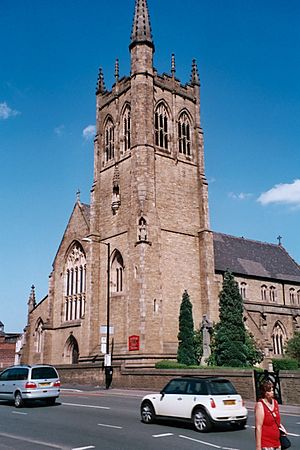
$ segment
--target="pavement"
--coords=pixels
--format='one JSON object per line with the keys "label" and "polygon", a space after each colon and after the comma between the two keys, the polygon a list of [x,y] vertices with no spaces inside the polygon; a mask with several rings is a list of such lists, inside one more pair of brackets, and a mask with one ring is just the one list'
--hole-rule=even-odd
{"label": "pavement", "polygon": [[[118,388],[113,388],[113,387],[108,390],[111,395],[120,395],[141,398],[146,395],[154,391],[149,390]],[[104,386],[83,385],[79,385],[63,384],[62,387],[62,391],[79,391],[95,393],[103,391],[107,391]],[[280,413],[285,414],[300,415],[300,405],[293,405],[282,404],[280,407]],[[255,402],[250,400],[245,400],[245,406],[250,410],[254,410]]]}

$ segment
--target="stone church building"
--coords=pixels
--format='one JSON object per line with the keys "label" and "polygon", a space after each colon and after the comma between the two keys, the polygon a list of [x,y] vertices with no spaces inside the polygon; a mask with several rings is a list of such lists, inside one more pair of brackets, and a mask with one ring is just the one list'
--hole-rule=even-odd
{"label": "stone church building", "polygon": [[195,327],[200,327],[204,315],[211,321],[218,321],[218,297],[225,269],[230,269],[234,274],[245,304],[245,322],[267,356],[282,355],[284,343],[300,328],[300,268],[282,246],[260,242],[213,232],[209,223],[208,190],[204,164],[203,132],[200,120],[200,84],[196,61],[192,61],[190,83],[182,84],[176,76],[175,57],[171,58],[170,74],[159,74],[153,66],[154,44],[152,37],[147,0],[136,0],[129,50],[131,63],[130,76],[119,78],[118,60],[115,66],[115,82],[110,91],[105,88],[103,72],[99,71],[96,95],[96,134],[94,142],[94,179],[91,191],[90,205],[83,204],[78,197],[53,263],[47,296],[37,303],[33,286],[28,303],[28,320],[22,362],[64,364],[101,360],[106,351],[107,311],[109,306],[109,336],[114,358],[126,362],[144,363],[166,358],[176,358],[179,310],[184,290],[188,291],[192,303]]}

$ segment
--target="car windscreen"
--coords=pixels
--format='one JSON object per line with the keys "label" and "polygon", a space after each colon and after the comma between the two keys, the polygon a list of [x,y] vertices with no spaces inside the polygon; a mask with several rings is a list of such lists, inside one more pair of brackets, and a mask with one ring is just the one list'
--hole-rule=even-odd
{"label": "car windscreen", "polygon": [[51,379],[58,378],[58,376],[56,370],[52,367],[36,367],[38,368],[33,368],[32,371],[31,379],[37,380],[38,379]]}
{"label": "car windscreen", "polygon": [[229,380],[214,380],[209,383],[209,389],[211,394],[214,395],[228,395],[235,394],[237,393],[234,387]]}

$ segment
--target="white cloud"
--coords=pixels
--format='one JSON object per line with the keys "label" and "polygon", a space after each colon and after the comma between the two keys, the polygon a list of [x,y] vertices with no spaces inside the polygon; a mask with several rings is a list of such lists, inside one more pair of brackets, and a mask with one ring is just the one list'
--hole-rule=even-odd
{"label": "white cloud", "polygon": [[94,137],[96,133],[96,126],[94,125],[89,125],[83,130],[82,134],[84,139],[87,140],[92,140]]}
{"label": "white cloud", "polygon": [[259,196],[258,200],[262,205],[266,205],[272,203],[278,203],[298,205],[300,206],[300,179],[295,179],[292,183],[288,184],[289,183],[283,184],[283,183],[275,185],[274,187],[267,191],[263,193]]}
{"label": "white cloud", "polygon": [[63,125],[61,125],[55,128],[54,129],[54,133],[59,136],[61,136],[63,133],[65,129],[65,126]]}
{"label": "white cloud", "polygon": [[2,102],[4,103],[0,103],[0,119],[4,120],[17,115],[21,113],[17,112],[19,111],[13,110],[8,106],[6,102]]}
{"label": "white cloud", "polygon": [[250,193],[246,193],[242,192],[238,194],[236,194],[232,192],[231,192],[227,195],[231,198],[238,200],[245,200],[251,197],[253,195]]}

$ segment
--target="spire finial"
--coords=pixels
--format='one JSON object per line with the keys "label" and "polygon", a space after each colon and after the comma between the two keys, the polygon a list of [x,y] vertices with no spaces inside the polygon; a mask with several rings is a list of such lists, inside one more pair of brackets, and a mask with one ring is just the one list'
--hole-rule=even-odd
{"label": "spire finial", "polygon": [[101,66],[99,69],[97,84],[96,90],[96,94],[102,94],[106,92],[105,84],[104,81],[104,77],[103,72]]}
{"label": "spire finial", "polygon": [[28,301],[28,311],[30,312],[34,309],[36,305],[35,294],[35,287],[33,284],[31,287],[31,290]]}
{"label": "spire finial", "polygon": [[131,37],[130,49],[138,43],[143,43],[150,46],[154,49],[154,45],[153,42],[150,22],[150,18],[147,4],[147,0],[135,0],[135,11],[133,24],[132,28]]}
{"label": "spire finial", "polygon": [[175,54],[173,53],[172,52],[171,63],[171,72],[173,77],[175,76],[176,70],[175,58]]}
{"label": "spire finial", "polygon": [[115,64],[115,79],[117,83],[119,79],[119,61],[117,57]]}
{"label": "spire finial", "polygon": [[277,238],[278,242],[278,245],[281,246],[282,245],[281,242],[282,236],[279,235]]}
{"label": "spire finial", "polygon": [[196,85],[200,86],[200,80],[198,70],[197,64],[195,59],[193,59],[192,64],[191,82],[192,85]]}
{"label": "spire finial", "polygon": [[80,196],[81,192],[79,188],[78,189],[76,193],[76,201],[79,202],[80,202]]}

